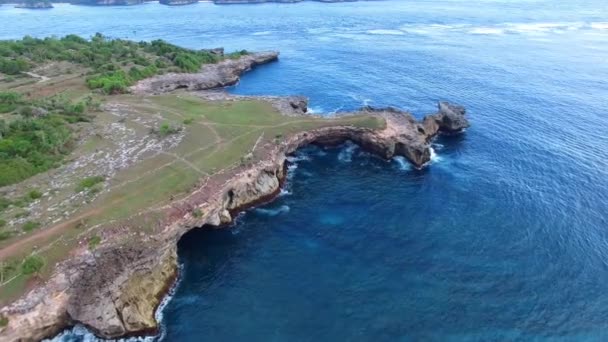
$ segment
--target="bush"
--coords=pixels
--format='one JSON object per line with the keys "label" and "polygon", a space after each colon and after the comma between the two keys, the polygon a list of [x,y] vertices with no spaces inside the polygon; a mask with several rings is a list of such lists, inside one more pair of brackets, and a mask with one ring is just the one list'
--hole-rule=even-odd
{"label": "bush", "polygon": [[91,176],[93,177],[88,177],[80,181],[76,189],[77,192],[80,192],[84,190],[92,188],[96,185],[104,181],[106,177],[102,176]]}
{"label": "bush", "polygon": [[0,327],[6,327],[8,325],[9,321],[9,319],[8,318],[4,316],[0,316]]}
{"label": "bush", "polygon": [[22,230],[26,232],[30,232],[40,227],[42,225],[38,222],[32,221],[28,221],[24,223],[22,227]]}
{"label": "bush", "polygon": [[104,93],[109,94],[116,94],[123,93],[127,92],[128,87],[132,84],[131,80],[125,72],[121,70],[117,71],[109,72],[91,77],[87,79],[87,86],[92,89],[102,89]]}
{"label": "bush", "polygon": [[203,213],[200,208],[195,208],[192,212],[193,217],[198,218],[202,217],[203,215]]}
{"label": "bush", "polygon": [[16,75],[29,70],[31,66],[25,59],[21,58],[12,59],[6,58],[0,58],[0,72],[10,75]]}
{"label": "bush", "polygon": [[101,239],[99,236],[95,235],[91,237],[90,237],[88,241],[89,249],[93,250],[94,249],[98,246],[101,241]]}
{"label": "bush", "polygon": [[3,231],[1,232],[0,233],[0,241],[3,241],[8,239],[12,237],[13,236],[12,232],[8,231]]}
{"label": "bush", "polygon": [[169,135],[178,133],[181,129],[180,127],[176,127],[165,122],[166,123],[161,124],[158,129],[158,130],[154,132],[159,136],[161,137],[165,137]]}
{"label": "bush", "polygon": [[43,193],[37,190],[32,190],[28,193],[28,197],[33,200],[35,200],[41,198],[43,195]]}
{"label": "bush", "polygon": [[29,255],[23,262],[21,266],[21,270],[24,275],[28,275],[35,274],[39,273],[45,263],[43,258],[37,255]]}
{"label": "bush", "polygon": [[184,119],[183,122],[186,125],[188,125],[194,122],[194,119],[192,118],[186,118],[188,119]]}
{"label": "bush", "polygon": [[5,226],[7,222],[5,221],[7,220],[1,219],[0,220],[0,228]]}

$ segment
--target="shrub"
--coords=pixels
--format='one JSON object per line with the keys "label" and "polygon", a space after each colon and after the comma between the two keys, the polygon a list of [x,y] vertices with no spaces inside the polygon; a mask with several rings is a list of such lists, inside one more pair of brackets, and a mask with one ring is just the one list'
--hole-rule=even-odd
{"label": "shrub", "polygon": [[183,122],[186,125],[188,125],[194,122],[194,119],[192,118],[186,118],[188,119],[184,119]]}
{"label": "shrub", "polygon": [[112,94],[125,93],[132,82],[128,76],[124,71],[120,70],[118,71],[108,72],[98,75],[93,76],[87,79],[87,86],[92,89],[102,89],[104,93],[108,94]]}
{"label": "shrub", "polygon": [[181,129],[180,127],[176,127],[166,122],[164,123],[163,123],[159,126],[158,130],[154,131],[157,135],[161,137],[165,137],[169,135],[178,133]]}
{"label": "shrub", "polygon": [[192,212],[193,217],[198,218],[202,217],[203,215],[203,213],[200,208],[195,208]]}
{"label": "shrub", "polygon": [[0,228],[5,226],[7,224],[6,220],[2,219],[0,219]]}
{"label": "shrub", "polygon": [[81,180],[78,184],[76,188],[76,192],[80,192],[84,190],[92,188],[96,185],[104,181],[106,177],[102,176],[92,176]]}
{"label": "shrub", "polygon": [[28,275],[35,274],[39,273],[45,263],[43,258],[41,256],[35,255],[29,255],[23,262],[21,266],[21,270],[24,275]]}
{"label": "shrub", "polygon": [[0,72],[10,75],[16,75],[21,73],[30,69],[30,64],[25,59],[21,58],[12,59],[6,58],[0,58]]}
{"label": "shrub", "polygon": [[28,193],[28,197],[33,200],[35,200],[41,198],[43,195],[43,193],[37,190],[32,190]]}
{"label": "shrub", "polygon": [[13,236],[12,232],[8,231],[4,231],[0,232],[0,241],[2,241],[8,239]]}
{"label": "shrub", "polygon": [[8,325],[9,321],[9,319],[8,318],[4,316],[0,316],[0,327],[6,327]]}
{"label": "shrub", "polygon": [[89,249],[93,250],[94,249],[98,246],[101,241],[101,239],[99,236],[95,235],[93,236],[91,236],[88,241]]}
{"label": "shrub", "polygon": [[40,227],[42,225],[38,222],[32,221],[28,221],[24,223],[22,227],[22,230],[26,232],[30,232]]}

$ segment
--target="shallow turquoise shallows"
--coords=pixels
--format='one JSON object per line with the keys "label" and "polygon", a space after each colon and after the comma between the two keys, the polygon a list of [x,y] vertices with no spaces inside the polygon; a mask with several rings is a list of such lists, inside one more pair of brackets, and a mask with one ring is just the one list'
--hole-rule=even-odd
{"label": "shallow turquoise shallows", "polygon": [[[101,8],[57,4],[52,10],[34,11],[0,6],[0,38],[76,33],[86,36],[101,32],[110,36],[143,40],[161,38],[193,48],[224,46],[229,50],[280,49],[281,61],[255,70],[231,91],[241,94],[309,95],[313,112],[330,112],[355,109],[363,105],[404,107],[421,116],[433,111],[436,101],[444,99],[467,106],[472,126],[464,135],[436,140],[434,161],[422,171],[413,170],[402,160],[382,161],[350,145],[337,149],[307,148],[294,157],[286,192],[274,202],[243,214],[232,229],[214,232],[192,231],[178,245],[184,274],[174,296],[162,312],[162,341],[608,341],[608,7],[605,0],[556,1],[552,0],[378,1],[332,4],[315,3],[219,6],[207,3],[171,8],[153,3],[140,6]],[[61,341],[83,341],[92,338],[80,327],[57,338]]]}

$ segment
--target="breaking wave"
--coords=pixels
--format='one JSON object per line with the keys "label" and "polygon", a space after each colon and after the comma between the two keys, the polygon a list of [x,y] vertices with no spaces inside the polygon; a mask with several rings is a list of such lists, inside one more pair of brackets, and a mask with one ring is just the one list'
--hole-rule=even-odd
{"label": "breaking wave", "polygon": [[274,209],[270,209],[258,208],[254,209],[255,212],[263,215],[270,216],[276,216],[285,213],[289,212],[290,208],[290,207],[286,205],[283,205],[278,208]]}
{"label": "breaking wave", "polygon": [[396,156],[392,158],[393,160],[397,165],[400,170],[407,171],[412,169],[412,166],[404,157],[400,156]]}
{"label": "breaking wave", "polygon": [[352,142],[351,141],[347,141],[344,145],[344,146],[341,150],[338,155],[338,159],[342,162],[351,162],[355,151],[357,150],[358,146]]}

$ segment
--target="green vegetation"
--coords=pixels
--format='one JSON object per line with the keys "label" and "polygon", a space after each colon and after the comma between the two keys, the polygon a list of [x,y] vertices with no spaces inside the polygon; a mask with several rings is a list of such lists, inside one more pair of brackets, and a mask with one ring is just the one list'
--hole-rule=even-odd
{"label": "green vegetation", "polygon": [[41,198],[43,195],[43,193],[37,190],[32,190],[28,193],[28,197],[32,200],[35,200]]}
{"label": "green vegetation", "polygon": [[55,61],[66,61],[82,65],[91,69],[90,75],[87,80],[87,85],[92,89],[99,89],[108,94],[126,93],[127,88],[139,80],[170,71],[175,72],[194,72],[199,70],[203,64],[216,63],[224,58],[238,58],[249,53],[245,50],[229,54],[224,57],[205,50],[193,50],[180,47],[161,40],[155,40],[151,42],[136,42],[118,39],[109,39],[98,33],[88,40],[75,35],[69,35],[62,38],[53,37],[40,39],[27,36],[20,40],[12,40],[0,41],[0,72],[9,75],[16,75],[31,69],[37,64]]}
{"label": "green vegetation", "polygon": [[101,183],[105,180],[105,176],[92,176],[84,179],[80,181],[76,189],[77,193],[78,192],[85,190],[94,188],[97,184]]}
{"label": "green vegetation", "polygon": [[28,221],[23,224],[22,229],[25,232],[30,232],[34,230],[39,228],[42,225],[38,222],[32,221]]}
{"label": "green vegetation", "polygon": [[71,151],[73,141],[70,123],[90,121],[87,111],[98,108],[98,104],[90,97],[78,102],[71,101],[64,96],[55,96],[32,100],[26,100],[19,94],[12,92],[0,92],[0,100],[3,100],[0,109],[13,112],[18,116],[10,121],[0,118],[0,187],[19,182],[31,176],[57,166],[66,154]]}
{"label": "green vegetation", "polygon": [[9,319],[8,318],[4,316],[0,316],[0,328],[5,327],[8,325],[9,321]]}
{"label": "green vegetation", "polygon": [[195,208],[192,212],[193,217],[198,218],[202,217],[203,215],[203,213],[201,209],[199,208]]}
{"label": "green vegetation", "polygon": [[99,235],[93,235],[95,236],[91,236],[88,241],[89,249],[93,250],[94,249],[99,245],[101,241],[101,237],[97,236]]}
{"label": "green vegetation", "polygon": [[0,241],[3,241],[8,239],[12,237],[13,235],[13,233],[8,231],[0,231]]}
{"label": "green vegetation", "polygon": [[37,255],[34,254],[27,257],[23,262],[21,266],[21,270],[22,274],[27,275],[38,274],[44,265],[45,264],[44,260],[41,256]]}
{"label": "green vegetation", "polygon": [[171,124],[167,122],[165,122],[161,124],[157,130],[152,130],[152,132],[162,138],[170,135],[178,133],[181,131],[181,127],[176,126]]}

